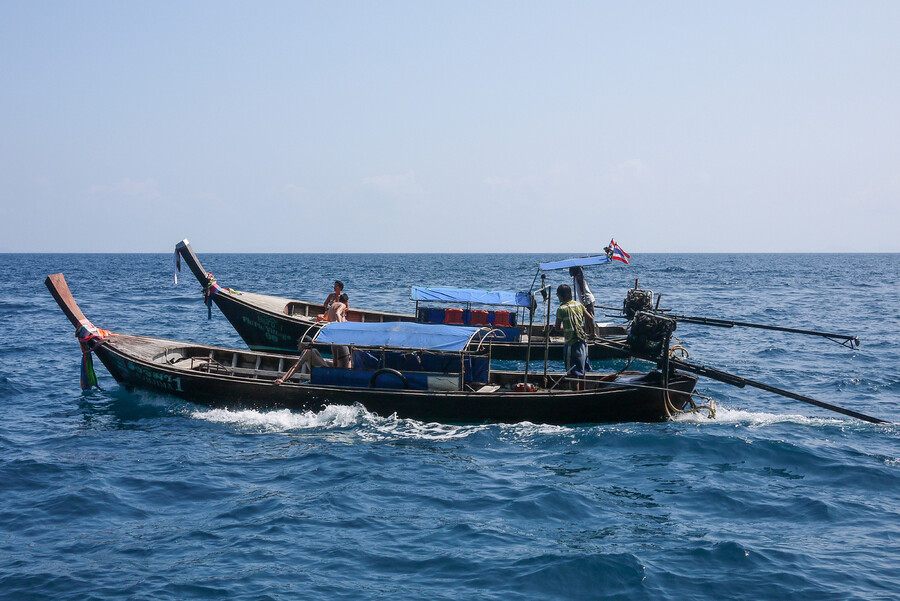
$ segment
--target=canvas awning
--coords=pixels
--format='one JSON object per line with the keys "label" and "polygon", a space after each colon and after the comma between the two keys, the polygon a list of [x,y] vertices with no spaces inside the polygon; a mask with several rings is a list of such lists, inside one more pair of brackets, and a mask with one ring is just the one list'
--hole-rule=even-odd
{"label": "canvas awning", "polygon": [[443,287],[427,287],[413,286],[410,290],[410,299],[416,301],[428,301],[448,303],[465,303],[500,306],[531,307],[530,297],[527,292],[522,292],[499,290],[489,290]]}
{"label": "canvas awning", "polygon": [[562,260],[543,263],[539,263],[539,269],[543,271],[547,271],[579,266],[590,266],[610,263],[609,256],[605,255],[599,255],[584,257],[566,259]]}
{"label": "canvas awning", "polygon": [[454,352],[464,350],[472,338],[481,328],[438,324],[426,324],[411,322],[348,322],[328,322],[315,337],[316,344],[329,344],[371,347],[383,347]]}

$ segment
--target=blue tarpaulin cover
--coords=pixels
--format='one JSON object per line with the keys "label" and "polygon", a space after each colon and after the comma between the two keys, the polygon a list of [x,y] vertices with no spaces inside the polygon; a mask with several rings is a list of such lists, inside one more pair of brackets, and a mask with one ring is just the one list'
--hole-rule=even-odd
{"label": "blue tarpaulin cover", "polygon": [[410,292],[410,299],[417,301],[430,301],[450,303],[466,303],[501,306],[531,307],[528,292],[522,292],[498,290],[488,290],[442,287],[428,287],[412,286]]}
{"label": "blue tarpaulin cover", "polygon": [[437,324],[426,324],[411,322],[348,322],[330,322],[323,327],[315,338],[316,343],[329,344],[410,349],[418,349],[453,352],[463,350],[471,339],[480,328]]}
{"label": "blue tarpaulin cover", "polygon": [[543,263],[539,263],[540,270],[545,271],[554,270],[578,266],[588,266],[605,264],[611,262],[606,254],[586,257],[575,258]]}

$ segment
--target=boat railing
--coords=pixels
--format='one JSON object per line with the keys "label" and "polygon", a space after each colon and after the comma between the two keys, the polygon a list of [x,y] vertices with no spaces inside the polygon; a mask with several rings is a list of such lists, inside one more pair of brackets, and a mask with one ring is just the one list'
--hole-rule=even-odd
{"label": "boat railing", "polygon": [[186,368],[192,371],[207,373],[212,373],[220,375],[232,375],[232,370],[218,361],[210,357],[198,357],[193,356],[183,358],[173,362],[168,362],[169,365],[185,368],[178,364],[186,363],[190,364]]}
{"label": "boat railing", "polygon": [[[413,321],[415,320],[414,316],[396,313],[358,309],[351,308],[347,310],[346,317],[348,321],[361,322],[380,322]],[[283,311],[285,315],[292,317],[301,317],[315,319],[324,315],[327,309],[323,304],[306,302],[307,301],[291,301],[285,306]]]}

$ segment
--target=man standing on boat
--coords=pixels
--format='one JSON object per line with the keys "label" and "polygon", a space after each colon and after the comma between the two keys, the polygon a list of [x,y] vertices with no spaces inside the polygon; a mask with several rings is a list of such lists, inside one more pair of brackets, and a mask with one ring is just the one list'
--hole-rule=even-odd
{"label": "man standing on boat", "polygon": [[[594,331],[594,320],[583,304],[573,299],[572,289],[569,285],[563,284],[557,288],[557,295],[561,306],[557,309],[555,326],[558,330],[561,326],[564,330],[565,348],[565,362],[567,374],[571,377],[578,378],[583,378],[588,357],[588,333]],[[583,389],[583,383],[579,381],[573,383],[573,390],[579,390]]]}

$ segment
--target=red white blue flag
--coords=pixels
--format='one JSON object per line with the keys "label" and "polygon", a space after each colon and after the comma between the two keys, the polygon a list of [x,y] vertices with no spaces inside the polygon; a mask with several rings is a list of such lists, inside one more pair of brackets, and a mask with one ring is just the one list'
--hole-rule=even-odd
{"label": "red white blue flag", "polygon": [[614,239],[611,239],[609,246],[605,250],[610,260],[618,260],[626,264],[629,264],[630,255],[623,250],[615,241]]}

